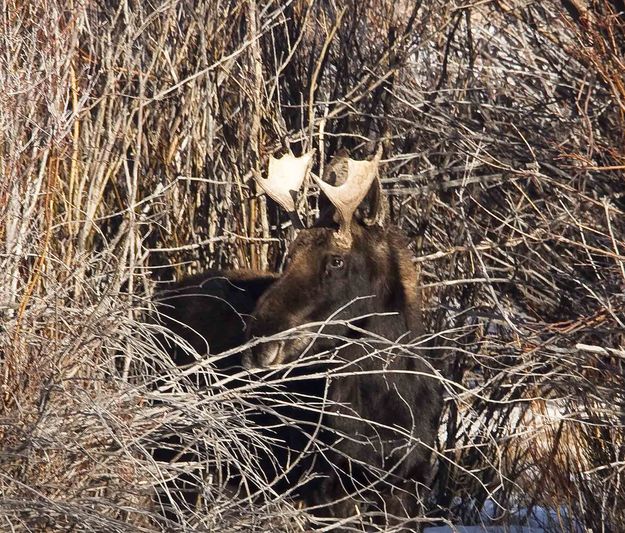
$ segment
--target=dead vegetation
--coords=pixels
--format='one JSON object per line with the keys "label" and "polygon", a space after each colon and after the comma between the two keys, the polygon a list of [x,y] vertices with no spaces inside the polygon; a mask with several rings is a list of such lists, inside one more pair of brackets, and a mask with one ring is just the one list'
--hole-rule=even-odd
{"label": "dead vegetation", "polygon": [[[432,517],[478,523],[484,500],[497,501],[495,522],[514,523],[514,508],[544,506],[560,511],[553,530],[621,531],[625,525],[623,490],[625,399],[625,256],[625,7],[617,0],[526,2],[402,2],[379,0],[264,2],[237,0],[145,2],[7,0],[0,12],[0,339],[2,398],[0,421],[0,522],[2,530],[142,531],[163,529],[166,520],[152,502],[153,489],[180,471],[155,462],[149,451],[159,436],[173,431],[201,455],[202,494],[193,512],[180,514],[187,526],[216,531],[265,530],[303,531],[306,513],[269,489],[257,500],[230,494],[224,480],[210,478],[215,462],[242,462],[253,476],[254,458],[235,451],[244,440],[255,442],[254,429],[240,412],[240,398],[190,391],[153,336],[160,328],[144,320],[156,282],[210,267],[272,268],[279,265],[291,232],[283,215],[256,190],[251,176],[263,169],[269,154],[287,144],[298,150],[316,147],[323,162],[342,146],[364,156],[378,139],[385,139],[384,183],[392,219],[410,235],[421,272],[429,328],[449,347],[445,359],[448,400],[429,509]],[[316,202],[313,189],[304,211],[310,218]]]}

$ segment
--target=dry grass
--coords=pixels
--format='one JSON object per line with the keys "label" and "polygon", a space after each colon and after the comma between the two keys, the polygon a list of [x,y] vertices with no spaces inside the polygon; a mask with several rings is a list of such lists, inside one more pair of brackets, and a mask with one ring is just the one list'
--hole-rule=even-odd
{"label": "dry grass", "polygon": [[[172,1],[152,3],[37,0],[26,3],[8,0],[0,10],[0,342],[2,397],[0,420],[0,527],[4,530],[136,531],[162,529],[165,519],[152,502],[152,493],[177,468],[155,463],[149,452],[155,441],[172,430],[202,454],[199,462],[205,481],[215,461],[244,461],[253,472],[254,459],[231,451],[255,434],[235,398],[205,397],[188,388],[155,339],[158,326],[144,320],[156,282],[208,267],[270,268],[279,264],[291,234],[280,213],[255,191],[251,177],[263,167],[266,155],[288,141],[295,149],[316,146],[322,157],[343,145],[362,155],[380,138],[386,138],[385,184],[393,218],[411,237],[421,270],[429,326],[449,347],[445,361],[448,396],[445,427],[430,507],[444,519],[478,520],[477,511],[488,496],[508,510],[519,504],[557,507],[592,531],[620,531],[625,525],[623,490],[624,441],[625,151],[625,16],[618,1],[425,3],[350,0],[335,8],[333,2]],[[195,511],[183,514],[187,525],[210,530],[305,529],[305,514],[269,490],[260,501],[231,496],[224,482],[208,483]],[[557,420],[541,418],[546,405],[557,405]],[[169,386],[155,391],[155,374]],[[306,213],[314,216],[314,194]]]}

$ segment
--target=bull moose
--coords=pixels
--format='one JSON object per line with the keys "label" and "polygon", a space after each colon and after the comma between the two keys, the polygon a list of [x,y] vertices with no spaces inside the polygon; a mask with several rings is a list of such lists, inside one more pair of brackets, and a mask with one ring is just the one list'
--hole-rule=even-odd
{"label": "bull moose", "polygon": [[[276,456],[266,463],[285,470],[276,486],[303,500],[314,515],[347,520],[356,514],[378,524],[394,524],[412,528],[419,513],[419,494],[429,478],[429,464],[442,403],[440,387],[428,358],[422,325],[417,275],[406,238],[397,227],[385,224],[378,170],[381,154],[380,148],[372,160],[356,161],[341,153],[330,162],[323,180],[314,177],[328,205],[312,228],[305,229],[296,212],[295,196],[310,172],[313,153],[297,157],[289,153],[280,158],[270,158],[268,176],[258,180],[263,190],[289,213],[299,232],[289,249],[285,269],[281,275],[243,271],[204,273],[181,282],[166,293],[167,306],[163,311],[169,326],[184,337],[200,352],[218,352],[252,341],[241,360],[229,360],[234,368],[246,367],[262,381],[269,371],[275,380],[277,369],[283,369],[283,395],[270,412],[263,405],[256,420],[271,427]],[[306,457],[290,467],[295,454]]]}

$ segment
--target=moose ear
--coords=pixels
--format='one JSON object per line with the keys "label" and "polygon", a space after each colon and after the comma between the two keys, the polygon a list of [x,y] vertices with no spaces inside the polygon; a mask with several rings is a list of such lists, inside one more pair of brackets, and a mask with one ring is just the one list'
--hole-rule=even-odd
{"label": "moose ear", "polygon": [[384,226],[387,221],[387,212],[386,203],[384,199],[381,182],[378,175],[372,184],[367,195],[360,204],[359,210],[360,220],[367,226],[375,225]]}

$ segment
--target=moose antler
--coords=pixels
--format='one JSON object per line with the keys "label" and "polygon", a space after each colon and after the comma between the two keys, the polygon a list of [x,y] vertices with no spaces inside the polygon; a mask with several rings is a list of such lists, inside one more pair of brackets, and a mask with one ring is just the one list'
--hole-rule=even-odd
{"label": "moose antler", "polygon": [[261,178],[257,178],[257,182],[264,191],[290,214],[296,214],[295,198],[311,166],[314,150],[312,150],[297,158],[290,152],[277,159],[271,156],[269,162],[268,175],[266,179]]}
{"label": "moose antler", "polygon": [[369,191],[378,174],[379,163],[382,155],[382,145],[380,144],[372,161],[345,158],[347,165],[337,165],[337,169],[343,166],[345,174],[339,180],[342,184],[335,186],[313,176],[315,181],[336,209],[340,218],[340,227],[337,237],[337,242],[340,246],[350,248],[352,243],[351,226],[351,221],[354,213]]}

